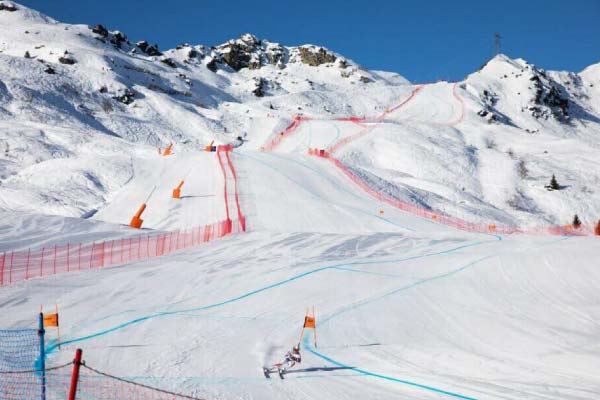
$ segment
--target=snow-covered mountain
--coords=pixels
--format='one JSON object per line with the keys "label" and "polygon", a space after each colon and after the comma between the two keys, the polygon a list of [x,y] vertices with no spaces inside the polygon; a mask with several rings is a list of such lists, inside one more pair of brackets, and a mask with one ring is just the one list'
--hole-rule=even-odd
{"label": "snow-covered mountain", "polygon": [[[215,47],[184,44],[168,50],[159,49],[150,38],[128,38],[127,34],[107,27],[63,24],[20,4],[4,1],[0,14],[0,158],[0,209],[80,217],[105,206],[132,177],[137,155],[174,142],[177,151],[196,151],[213,140],[225,144],[243,136],[245,149],[258,149],[297,114],[325,120],[342,116],[372,116],[400,102],[414,87],[398,74],[368,70],[330,50],[315,45],[288,47],[247,34]],[[576,212],[588,223],[600,217],[599,170],[596,166],[600,129],[600,64],[579,73],[545,71],[522,60],[499,55],[462,81],[454,93],[452,83],[440,82],[425,86],[410,104],[387,117],[369,136],[340,150],[341,157],[374,184],[403,199],[465,218],[516,224],[568,223]],[[564,190],[548,192],[545,187],[554,173]],[[305,145],[289,147],[289,151],[307,151]],[[329,137],[326,132],[315,132],[313,137]],[[340,129],[331,125],[323,130]]]}
{"label": "snow-covered mountain", "polygon": [[[496,225],[526,227],[569,224],[577,213],[587,229],[600,218],[600,63],[578,73],[545,71],[522,60],[498,55],[460,82],[411,83],[395,73],[369,71],[333,51],[317,46],[287,47],[248,35],[214,47],[184,44],[169,50],[159,49],[150,38],[130,38],[111,27],[63,24],[19,4],[0,0],[0,315],[0,335],[14,335],[5,329],[34,328],[39,307],[60,307],[61,347],[56,348],[57,331],[46,329],[47,368],[70,363],[76,348],[83,348],[85,365],[131,381],[200,398],[221,399],[559,399],[598,399],[600,280],[598,236],[501,234]],[[306,307],[315,306],[318,346],[309,328],[301,340],[302,362],[281,379],[265,379],[260,367],[277,362],[298,341]],[[246,216],[248,231],[193,247],[179,231],[225,220]],[[91,370],[82,368],[78,397],[123,398],[124,381],[92,379]],[[14,356],[26,343],[10,337],[17,347],[0,346],[0,369],[30,369],[30,365],[16,366]],[[47,398],[64,398],[58,376],[69,380],[70,366],[48,373]],[[469,232],[441,222],[443,217],[479,222],[485,229]],[[0,396],[26,390],[8,374],[0,374]],[[126,226],[141,203],[147,204],[142,231]],[[227,154],[202,151],[212,141],[239,146]],[[410,213],[397,204],[417,205],[431,214]],[[191,244],[206,236],[207,229],[191,231]],[[165,158],[156,151],[173,142],[173,154]],[[183,180],[182,196],[173,200],[171,191]],[[311,149],[328,150],[334,158],[316,157]],[[554,191],[546,188],[553,174],[558,181]],[[40,389],[33,378],[31,393]]]}

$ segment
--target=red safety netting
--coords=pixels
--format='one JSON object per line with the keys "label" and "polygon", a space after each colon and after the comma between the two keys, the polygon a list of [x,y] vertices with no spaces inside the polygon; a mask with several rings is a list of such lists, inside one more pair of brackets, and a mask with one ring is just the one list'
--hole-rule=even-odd
{"label": "red safety netting", "polygon": [[103,372],[82,364],[77,386],[76,400],[119,400],[123,399],[134,400],[153,400],[198,399],[190,395],[173,392],[128,380]]}
{"label": "red safety netting", "polygon": [[46,400],[61,400],[68,399],[70,380],[70,367],[71,363],[57,367],[47,369],[44,375],[38,370],[26,371],[0,372],[0,399],[13,400],[24,400],[41,399],[44,391]]}
{"label": "red safety netting", "polygon": [[[397,111],[413,99],[426,85],[420,85],[415,87],[409,97],[396,106],[386,109],[381,115],[370,117],[358,117],[354,116],[342,118],[336,118],[337,121],[348,121],[361,125],[364,129],[353,135],[341,139],[326,149],[308,149],[308,154],[328,159],[345,175],[363,190],[378,200],[402,210],[421,217],[432,220],[438,223],[471,232],[486,233],[509,234],[519,233],[537,235],[600,235],[600,221],[596,225],[529,227],[505,226],[499,226],[494,223],[484,223],[470,222],[464,219],[450,216],[421,207],[395,198],[390,195],[380,192],[370,187],[366,181],[352,171],[339,160],[331,155],[344,146],[364,136],[372,131],[376,125],[368,125],[363,123],[372,122],[381,122],[387,114]],[[311,120],[309,118],[296,116],[293,123],[275,137],[263,150],[268,151],[272,150],[277,146],[287,137],[293,133],[303,121]],[[448,125],[456,125],[464,120],[465,112],[464,102],[457,92],[459,82],[455,82],[452,88],[452,95],[459,104],[460,112],[454,120],[444,123]]]}
{"label": "red safety netting", "polygon": [[230,219],[207,225],[165,233],[155,233],[94,243],[85,243],[57,245],[40,249],[30,249],[22,251],[13,251],[0,254],[0,286],[12,284],[24,280],[67,272],[94,269],[124,264],[161,256],[212,241],[230,234],[243,232],[245,227],[245,220],[230,220]]}
{"label": "red safety netting", "polygon": [[[212,224],[164,233],[155,233],[93,243],[78,243],[45,247],[38,249],[5,252],[0,254],[0,286],[8,285],[28,279],[66,272],[94,269],[124,264],[161,256],[180,250],[206,243],[233,233],[240,233],[246,231],[246,220],[240,207],[236,172],[229,155],[232,146],[218,146],[217,156],[224,178],[224,198],[226,209],[226,219]],[[230,219],[227,175],[225,165],[229,168],[233,181],[235,203],[237,219]],[[222,158],[221,153],[225,153],[225,163]]]}
{"label": "red safety netting", "polygon": [[277,133],[275,137],[271,139],[269,143],[262,147],[262,151],[271,151],[277,147],[286,137],[290,135],[301,125],[303,121],[310,120],[309,118],[304,117],[296,115],[293,119],[292,123],[281,132]]}
{"label": "red safety netting", "polygon": [[[177,393],[124,379],[105,373],[82,364],[77,380],[77,388],[73,399],[80,400],[168,400],[185,399],[200,400],[199,398],[189,395]],[[72,367],[74,363],[70,363],[52,368],[48,368],[43,374],[40,370],[5,372],[0,372],[0,399],[13,400],[29,400],[45,398],[47,400],[68,400],[72,383]]]}
{"label": "red safety netting", "polygon": [[564,235],[579,236],[597,234],[600,232],[600,226],[581,225],[577,227],[572,225],[558,226],[534,227],[500,226],[493,223],[484,223],[470,222],[463,219],[442,214],[395,198],[390,195],[378,191],[374,189],[364,180],[339,160],[332,157],[326,152],[322,153],[314,150],[308,153],[328,160],[352,181],[364,191],[376,199],[387,204],[404,211],[436,222],[444,225],[453,227],[461,230],[478,233],[501,234],[513,234],[515,233],[537,235]]}

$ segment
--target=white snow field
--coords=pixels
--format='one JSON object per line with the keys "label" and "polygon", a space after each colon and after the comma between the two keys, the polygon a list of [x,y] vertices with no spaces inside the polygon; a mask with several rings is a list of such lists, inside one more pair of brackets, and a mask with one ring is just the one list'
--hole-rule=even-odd
{"label": "white snow field", "polygon": [[[165,256],[115,267],[59,274],[0,287],[1,329],[35,327],[39,306],[60,308],[62,347],[57,349],[53,329],[48,329],[48,367],[72,360],[75,348],[82,348],[88,365],[130,380],[205,399],[596,399],[600,397],[600,240],[599,236],[499,235],[468,233],[406,213],[367,194],[327,159],[307,155],[309,149],[335,149],[333,154],[371,187],[403,201],[469,221],[510,226],[533,227],[570,224],[575,213],[588,229],[600,219],[600,107],[600,67],[594,64],[579,74],[543,71],[519,59],[499,55],[461,82],[413,85],[397,74],[365,70],[338,54],[314,46],[286,47],[247,35],[216,48],[184,45],[155,56],[111,31],[60,23],[13,2],[17,10],[0,12],[0,253],[66,243],[90,242],[140,234],[126,225],[142,202],[147,204],[142,232],[179,230],[224,220],[226,201],[234,219],[236,186],[229,171],[224,181],[216,153],[201,151],[208,143],[237,145],[230,157],[236,168],[239,200],[249,231]],[[265,379],[260,367],[276,362],[299,340],[305,309],[316,307],[317,347],[308,329],[302,342],[302,363],[281,378]],[[271,151],[263,151],[300,113],[306,119]],[[562,189],[549,191],[544,187],[555,173]],[[184,179],[181,200],[171,198],[171,191]],[[174,144],[172,156],[160,156],[156,148]],[[358,122],[336,120],[352,116],[368,118]],[[75,64],[59,63],[58,57],[74,58]]]}

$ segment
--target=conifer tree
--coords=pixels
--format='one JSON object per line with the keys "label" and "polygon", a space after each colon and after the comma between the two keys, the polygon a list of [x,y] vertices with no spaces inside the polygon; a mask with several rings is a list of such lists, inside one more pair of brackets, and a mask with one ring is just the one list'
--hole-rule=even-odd
{"label": "conifer tree", "polygon": [[554,174],[553,173],[550,183],[549,187],[553,190],[560,190],[560,186],[558,183],[556,178]]}
{"label": "conifer tree", "polygon": [[579,228],[581,226],[581,222],[577,214],[575,214],[573,220],[572,224],[575,228]]}

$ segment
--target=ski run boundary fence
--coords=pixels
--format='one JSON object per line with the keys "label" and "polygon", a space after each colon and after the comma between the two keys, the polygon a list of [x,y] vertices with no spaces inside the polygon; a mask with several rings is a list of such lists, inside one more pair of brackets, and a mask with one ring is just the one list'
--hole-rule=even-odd
{"label": "ski run boundary fence", "polygon": [[[331,145],[326,149],[309,149],[307,154],[329,160],[333,165],[361,189],[379,201],[414,215],[431,220],[437,223],[465,231],[477,233],[496,234],[562,235],[575,236],[600,235],[600,221],[595,225],[573,225],[533,227],[503,226],[492,223],[478,223],[447,215],[410,203],[398,199],[390,195],[377,190],[370,186],[368,182],[334,156],[332,154],[344,146],[372,132],[378,122],[383,121],[387,115],[398,110],[408,103],[427,85],[423,84],[414,87],[410,95],[396,106],[387,109],[378,116],[333,118],[334,121],[347,121],[360,125],[363,129],[352,135],[341,139]],[[266,145],[262,147],[262,151],[272,151],[278,147],[283,140],[295,133],[302,123],[316,119],[303,116],[295,115],[291,124],[271,138]],[[460,106],[460,113],[455,119],[443,124],[452,126],[462,122],[465,116],[464,101],[457,92],[458,82],[454,82],[452,89],[452,96]]]}
{"label": "ski run boundary fence", "polygon": [[129,380],[95,369],[81,360],[82,352],[78,349],[72,362],[49,368],[14,371],[8,370],[0,370],[0,398],[8,400],[75,400],[79,399],[84,400],[177,400],[181,399],[204,400],[195,396],[178,393]]}
{"label": "ski run boundary fence", "polygon": [[[58,245],[20,251],[8,251],[0,254],[0,286],[10,285],[25,280],[68,272],[95,269],[125,264],[162,256],[181,250],[207,243],[231,234],[244,232],[246,228],[246,219],[241,209],[237,189],[237,174],[229,156],[233,146],[219,146],[216,153],[224,179],[223,193],[226,209],[226,220],[192,228],[162,233],[152,233],[99,242]],[[236,219],[231,219],[227,184],[228,170],[233,182],[236,213]]]}

